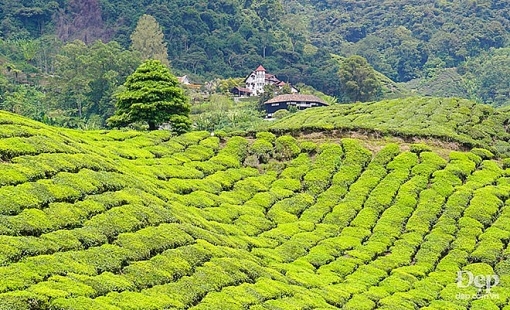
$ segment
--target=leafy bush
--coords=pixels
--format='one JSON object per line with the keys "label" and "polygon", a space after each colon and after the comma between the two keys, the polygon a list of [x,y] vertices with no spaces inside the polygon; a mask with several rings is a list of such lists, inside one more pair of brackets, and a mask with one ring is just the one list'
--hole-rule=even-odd
{"label": "leafy bush", "polygon": [[297,156],[301,151],[297,143],[296,139],[290,136],[279,136],[275,141],[275,158],[285,160],[289,160]]}

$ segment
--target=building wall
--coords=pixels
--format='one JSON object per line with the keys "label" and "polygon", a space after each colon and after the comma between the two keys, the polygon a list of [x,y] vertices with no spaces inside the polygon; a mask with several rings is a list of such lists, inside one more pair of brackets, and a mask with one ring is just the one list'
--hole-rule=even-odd
{"label": "building wall", "polygon": [[264,87],[266,83],[265,77],[266,73],[265,71],[255,71],[250,74],[250,75],[246,80],[245,86],[252,91],[252,94],[256,96],[262,94],[264,91]]}
{"label": "building wall", "polygon": [[265,104],[266,112],[268,114],[272,114],[278,110],[283,109],[288,109],[289,106],[294,106],[298,108],[299,110],[303,110],[309,108],[325,106],[324,104],[316,102],[278,102],[280,103]]}
{"label": "building wall", "polygon": [[278,110],[282,109],[286,109],[288,108],[288,104],[285,102],[281,102],[279,103],[267,104],[265,105],[267,114],[272,114]]}

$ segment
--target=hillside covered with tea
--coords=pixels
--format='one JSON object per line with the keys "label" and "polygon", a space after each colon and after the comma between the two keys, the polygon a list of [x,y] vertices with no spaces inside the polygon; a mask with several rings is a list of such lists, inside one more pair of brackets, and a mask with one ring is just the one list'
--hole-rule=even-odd
{"label": "hillside covered with tea", "polygon": [[504,157],[510,156],[509,132],[510,114],[507,108],[496,108],[464,99],[454,98],[411,97],[402,99],[397,99],[368,103],[334,105],[326,108],[306,110],[288,117],[270,126],[270,131],[277,133],[293,133],[297,134],[314,132],[340,135],[353,132],[376,137],[397,137],[407,141],[426,139],[456,144],[460,148],[470,149],[474,147],[483,147]]}
{"label": "hillside covered with tea", "polygon": [[[373,141],[327,136],[315,140],[260,132],[251,137],[212,135],[208,132],[192,132],[174,138],[166,131],[141,132],[129,131],[81,131],[57,129],[7,113],[0,112],[0,309],[414,309],[509,309],[510,289],[510,171],[508,163],[481,147],[469,151],[433,150],[425,144],[393,143],[385,139]],[[477,287],[458,288],[456,280],[458,270],[470,271],[474,274],[498,274],[501,283],[491,289],[492,299],[459,299],[458,294],[477,294]],[[387,102],[363,106],[335,107],[339,117],[356,119],[373,115],[368,112]],[[282,127],[291,120],[306,129],[306,110],[275,124]],[[368,130],[380,130],[395,120],[367,122]],[[466,118],[474,120],[479,107],[473,106],[463,112]],[[490,110],[485,121],[491,120],[501,113]],[[416,103],[416,109],[429,106]],[[403,103],[401,111],[410,111]]]}

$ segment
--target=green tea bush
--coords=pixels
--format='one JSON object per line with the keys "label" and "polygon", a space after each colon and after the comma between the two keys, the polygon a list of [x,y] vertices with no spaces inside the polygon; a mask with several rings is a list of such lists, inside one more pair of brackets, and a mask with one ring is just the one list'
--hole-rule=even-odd
{"label": "green tea bush", "polygon": [[299,155],[301,151],[299,147],[296,139],[290,136],[279,136],[275,141],[275,147],[274,154],[275,158],[282,160],[289,160]]}
{"label": "green tea bush", "polygon": [[301,152],[309,154],[313,154],[317,152],[318,147],[316,143],[311,141],[300,141],[299,144],[300,150],[301,148]]}
{"label": "green tea bush", "polygon": [[179,136],[172,139],[172,141],[176,142],[187,147],[191,145],[195,145],[199,143],[201,141],[209,137],[210,137],[210,133],[206,131],[192,131],[194,132],[189,132]]}
{"label": "green tea bush", "polygon": [[29,179],[22,171],[20,166],[3,163],[0,162],[0,188],[1,186],[10,185],[16,185],[21,184],[28,181]]}
{"label": "green tea bush", "polygon": [[219,150],[220,146],[220,140],[218,137],[214,136],[210,136],[200,141],[198,145],[203,146],[214,151],[215,151]]}
{"label": "green tea bush", "polygon": [[503,202],[495,195],[493,189],[490,187],[486,187],[476,191],[472,199],[471,199],[469,207],[466,208],[464,215],[471,217],[483,224],[484,226],[488,226],[492,221],[494,215],[498,212],[499,208],[503,206]]}
{"label": "green tea bush", "polygon": [[[510,174],[484,150],[450,152],[448,161],[423,145],[411,145],[411,152],[401,151],[398,144],[369,143],[373,153],[356,139],[342,139],[341,143],[300,141],[288,136],[277,137],[271,133],[259,133],[255,141],[233,136],[221,140],[207,132],[191,133],[177,138],[166,132],[155,133],[57,130],[35,123],[40,128],[14,125],[0,132],[5,150],[18,151],[0,165],[0,309],[77,309],[252,308],[319,309],[352,308],[413,309],[489,307],[493,304],[457,300],[456,274],[457,270],[470,270],[477,274],[499,274],[503,282],[494,289],[502,298],[493,305],[504,309],[509,295],[507,291],[509,220]],[[316,128],[330,129],[339,126],[347,130],[379,128],[382,134],[398,134],[409,140],[417,133],[475,146],[466,126],[448,123],[471,113],[471,108],[453,100],[416,102],[410,99],[405,109],[396,102],[335,107],[334,113],[317,116],[308,115]],[[252,157],[259,143],[267,164],[254,163],[253,168],[248,167],[247,155]],[[484,139],[495,136],[472,126]],[[446,108],[457,109],[461,115],[445,114]],[[489,142],[477,145],[493,153]],[[348,127],[347,122],[357,122],[361,127]],[[394,116],[389,122],[383,112]],[[12,122],[24,123],[13,115]]]}
{"label": "green tea bush", "polygon": [[241,163],[237,157],[229,155],[222,153],[211,158],[210,162],[224,166],[226,168],[239,168],[241,167]]}
{"label": "green tea bush", "polygon": [[359,164],[364,167],[372,160],[372,153],[367,149],[363,147],[358,140],[347,138],[341,140],[343,149],[345,154],[345,159],[343,163],[346,165]]}
{"label": "green tea bush", "polygon": [[375,164],[382,165],[386,165],[392,161],[396,159],[394,158],[400,154],[400,148],[398,144],[392,143],[388,143],[390,144],[387,144],[380,150],[375,154],[373,160],[371,161]]}
{"label": "green tea bush", "polygon": [[235,157],[236,158],[240,161],[244,161],[245,158],[248,153],[249,143],[247,139],[240,137],[235,136],[229,139],[226,144],[224,148],[219,151],[218,155],[223,154],[228,154]]}
{"label": "green tea bush", "polygon": [[[190,168],[195,169],[202,171],[205,176],[208,176],[215,173],[215,172],[225,170],[226,168],[225,166],[219,163],[213,163],[212,161],[209,161],[205,162],[188,162],[184,163],[184,167],[186,168]],[[234,164],[235,167],[238,164]]]}
{"label": "green tea bush", "polygon": [[325,143],[319,146],[319,153],[315,156],[314,167],[319,168],[325,169],[333,172],[337,170],[340,166],[342,162],[343,150],[341,146],[337,144],[333,143]]}
{"label": "green tea bush", "polygon": [[414,153],[419,154],[423,152],[431,152],[432,150],[430,146],[426,144],[422,143],[415,143],[410,145],[410,151]]}
{"label": "green tea bush", "polygon": [[481,148],[474,148],[470,151],[483,159],[490,159],[494,158],[494,154],[488,150]]}
{"label": "green tea bush", "polygon": [[256,134],[256,138],[262,140],[264,140],[270,143],[274,143],[276,139],[276,137],[273,133],[269,132],[265,131],[267,132],[257,132]]}
{"label": "green tea bush", "polygon": [[202,145],[189,145],[191,146],[187,147],[183,155],[194,161],[205,161],[212,157],[215,153],[214,150],[209,148]]}
{"label": "green tea bush", "polygon": [[38,307],[43,308],[47,306],[47,298],[33,292],[23,291],[16,291],[0,294],[0,309],[18,310],[27,309],[27,305],[30,305],[35,308]]}
{"label": "green tea bush", "polygon": [[307,172],[303,179],[303,186],[305,190],[309,191],[312,195],[316,196],[326,190],[330,183],[331,174],[331,170],[321,168],[317,168],[311,170]]}
{"label": "green tea bush", "polygon": [[95,295],[96,291],[91,287],[83,283],[74,280],[70,278],[59,276],[52,276],[46,281],[37,283],[27,290],[35,293],[39,295],[45,296],[52,299],[58,298],[62,298],[74,296],[80,296],[91,297]]}
{"label": "green tea bush", "polygon": [[215,194],[199,190],[198,190],[190,193],[191,194],[183,195],[179,196],[178,198],[180,202],[186,205],[193,206],[199,208],[213,207],[217,207],[221,204],[221,199]]}
{"label": "green tea bush", "polygon": [[0,200],[0,214],[7,215],[12,215],[20,213],[22,209],[31,208],[35,208],[39,207],[42,202],[35,194],[31,192],[32,187],[31,183],[24,183],[15,187],[13,186],[5,186],[0,189],[0,197],[3,197]]}
{"label": "green tea bush", "polygon": [[259,163],[263,164],[268,163],[269,159],[272,157],[273,153],[273,147],[272,143],[264,139],[257,139],[251,144],[250,149],[250,153],[256,156],[259,162]]}
{"label": "green tea bush", "polygon": [[282,171],[280,175],[280,179],[284,180],[285,179],[293,179],[301,181],[309,169],[309,167],[305,166],[292,166],[286,168]]}

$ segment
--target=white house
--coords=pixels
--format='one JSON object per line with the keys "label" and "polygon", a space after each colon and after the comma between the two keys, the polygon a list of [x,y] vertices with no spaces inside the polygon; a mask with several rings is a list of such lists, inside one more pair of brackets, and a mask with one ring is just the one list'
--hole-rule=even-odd
{"label": "white house", "polygon": [[[258,68],[253,71],[246,77],[245,81],[245,88],[250,90],[252,96],[257,96],[264,93],[264,86],[269,85],[274,85],[281,89],[286,83],[278,79],[275,75],[267,73],[265,68],[261,64]],[[291,90],[292,93],[296,93],[299,91],[290,84]]]}
{"label": "white house", "polygon": [[185,76],[178,77],[179,84],[180,83],[184,85],[189,85],[190,83],[190,81],[187,75],[183,75]]}

